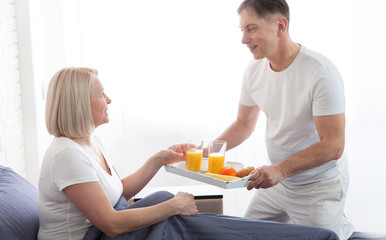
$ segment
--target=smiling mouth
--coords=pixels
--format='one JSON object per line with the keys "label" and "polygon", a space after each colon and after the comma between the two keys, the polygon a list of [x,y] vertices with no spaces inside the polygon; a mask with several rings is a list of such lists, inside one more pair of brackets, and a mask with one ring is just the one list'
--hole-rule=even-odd
{"label": "smiling mouth", "polygon": [[256,45],[249,47],[250,51],[252,51],[257,48],[257,45]]}

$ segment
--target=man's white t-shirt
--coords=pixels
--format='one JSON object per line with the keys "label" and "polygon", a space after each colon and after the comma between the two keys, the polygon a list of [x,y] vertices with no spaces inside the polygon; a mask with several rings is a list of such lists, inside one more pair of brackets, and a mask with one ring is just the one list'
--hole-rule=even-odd
{"label": "man's white t-shirt", "polygon": [[[38,240],[53,239],[82,239],[89,228],[92,224],[67,197],[61,190],[71,185],[89,182],[99,182],[103,188],[113,207],[122,195],[123,187],[120,179],[117,175],[107,154],[100,148],[113,175],[109,175],[91,156],[82,146],[68,138],[62,137],[58,137],[53,140],[44,157],[41,170],[39,182],[39,214],[40,226],[38,236]],[[93,199],[90,201],[97,201],[97,199]]]}
{"label": "man's white t-shirt", "polygon": [[[282,71],[276,72],[271,69],[269,61],[265,59],[251,61],[246,70],[244,75],[240,100],[240,104],[248,106],[257,106],[266,114],[266,146],[268,156],[272,164],[276,163],[307,148],[320,141],[312,116],[321,116],[345,113],[344,86],[340,74],[332,62],[320,54],[302,46],[298,55],[289,67]],[[285,180],[295,184],[303,184],[322,180],[337,176],[339,166],[344,157],[336,161],[331,161],[319,167],[295,175]]]}

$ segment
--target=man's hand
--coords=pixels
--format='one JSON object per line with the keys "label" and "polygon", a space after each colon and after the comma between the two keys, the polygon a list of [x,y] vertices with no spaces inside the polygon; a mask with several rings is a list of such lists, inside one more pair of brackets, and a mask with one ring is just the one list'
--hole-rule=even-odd
{"label": "man's hand", "polygon": [[284,177],[279,167],[275,165],[271,165],[273,166],[263,166],[258,168],[254,171],[251,173],[253,174],[250,179],[251,183],[248,185],[247,189],[250,190],[254,188],[258,189],[261,188],[265,188],[263,189],[269,188],[277,184],[282,181]]}

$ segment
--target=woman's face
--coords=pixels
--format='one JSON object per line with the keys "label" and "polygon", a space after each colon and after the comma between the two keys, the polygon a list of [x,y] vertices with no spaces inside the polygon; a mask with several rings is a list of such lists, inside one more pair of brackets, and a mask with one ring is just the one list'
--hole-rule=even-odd
{"label": "woman's face", "polygon": [[91,80],[92,82],[91,87],[92,85],[91,94],[91,110],[95,128],[102,124],[110,122],[109,121],[109,119],[107,111],[108,110],[108,106],[111,102],[111,99],[104,93],[104,89],[99,79],[96,75],[92,75]]}

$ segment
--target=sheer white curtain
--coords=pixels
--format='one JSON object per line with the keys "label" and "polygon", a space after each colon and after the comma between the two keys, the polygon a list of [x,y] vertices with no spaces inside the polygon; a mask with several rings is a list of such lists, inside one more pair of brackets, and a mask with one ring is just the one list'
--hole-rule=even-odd
{"label": "sheer white curtain", "polygon": [[[118,0],[67,0],[62,2],[66,61],[70,65],[77,65],[93,67],[99,70],[106,92],[113,100],[109,110],[111,122],[97,130],[116,164],[119,174],[125,175],[135,170],[148,158],[157,151],[170,145],[192,139],[210,140],[218,136],[236,117],[242,74],[251,56],[249,52],[241,43],[241,32],[239,28],[239,20],[236,10],[242,0],[199,0],[195,1],[167,0],[130,1]],[[357,0],[288,0],[291,11],[290,34],[294,40],[327,56],[336,64],[345,82],[347,106],[347,149],[349,153],[352,180],[346,212],[360,230],[383,230],[381,224],[386,213],[383,203],[386,199],[386,193],[379,190],[379,178],[385,180],[383,172],[386,163],[380,142],[384,142],[379,131],[385,134],[386,113],[384,109],[385,96],[380,92],[385,86],[381,63],[385,53],[385,37],[379,24],[386,3],[380,0],[362,1]],[[264,140],[265,115],[261,115],[256,131],[248,140],[239,147],[227,153],[227,160],[257,166],[266,163]],[[243,189],[223,191],[225,198],[225,213],[242,216],[251,194]],[[155,186],[199,184],[161,170],[149,185]],[[360,217],[367,211],[359,209],[364,204],[373,205],[369,218],[382,220],[370,222]],[[364,184],[359,178],[375,184],[376,188],[366,188],[367,200],[363,202],[362,188]],[[367,152],[372,152],[371,158],[363,160]],[[364,139],[369,131],[372,139]],[[372,200],[367,196],[377,196],[378,200]],[[371,140],[379,147],[374,150]],[[376,118],[376,122],[370,122],[370,118]],[[364,174],[360,169],[368,169]],[[369,63],[375,64],[375,69]]]}
{"label": "sheer white curtain", "polygon": [[[123,175],[133,171],[155,152],[172,144],[184,142],[188,139],[198,139],[209,140],[218,136],[236,117],[243,70],[250,59],[250,55],[241,44],[241,34],[236,9],[241,1],[181,1],[177,0],[157,1],[102,1],[64,1],[68,21],[64,20],[68,44],[74,45],[79,54],[66,47],[68,59],[78,64],[97,68],[107,93],[113,100],[109,108],[111,122],[99,130],[117,165],[118,171]],[[252,138],[245,144],[245,149],[241,148],[229,153],[228,160],[241,161],[249,165],[256,165],[256,159],[266,160],[262,135],[260,139]],[[173,184],[173,180],[166,175],[156,179],[153,184]]]}

